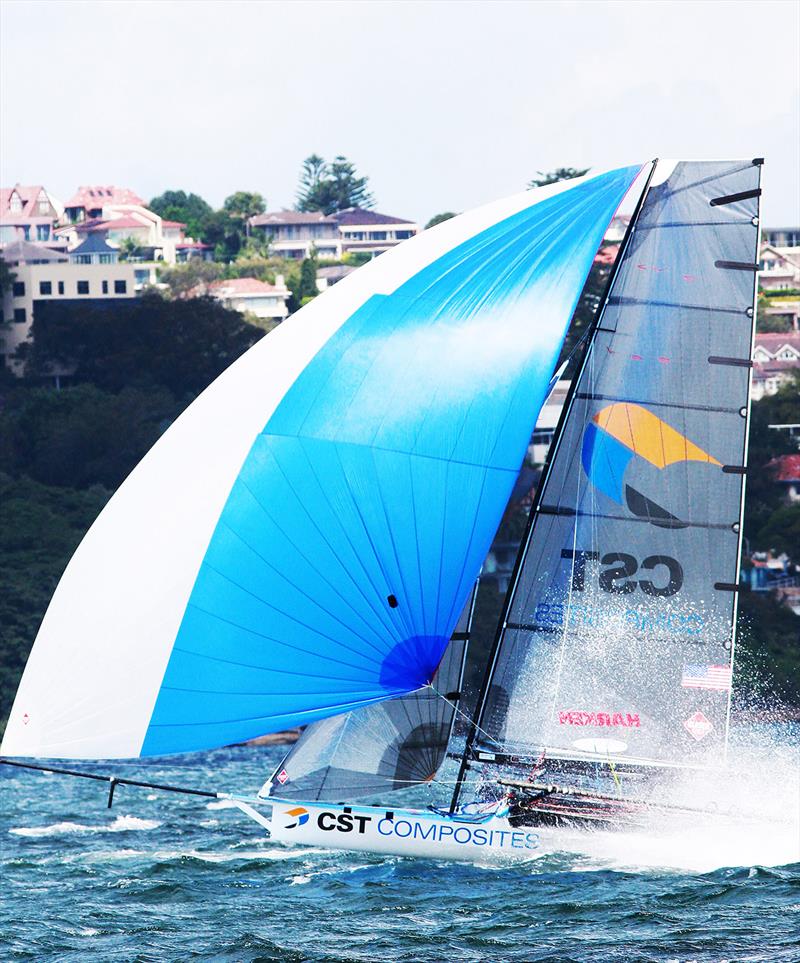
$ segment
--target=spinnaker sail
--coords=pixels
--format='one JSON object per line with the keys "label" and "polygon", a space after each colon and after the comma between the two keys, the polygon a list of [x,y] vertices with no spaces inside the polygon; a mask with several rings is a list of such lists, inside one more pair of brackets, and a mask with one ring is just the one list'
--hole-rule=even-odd
{"label": "spinnaker sail", "polygon": [[723,763],[731,684],[746,449],[758,236],[760,161],[660,163],[634,223],[579,376],[536,501],[519,566],[510,594],[472,745],[483,759],[548,756],[589,760],[711,766]]}
{"label": "spinnaker sail", "polygon": [[515,479],[572,312],[605,229],[640,168],[630,167],[540,189],[455,218],[383,255],[302,309],[229,368],[177,420],[116,493],[74,555],[47,610],[18,692],[1,748],[4,754],[70,758],[137,757],[215,747],[334,715],[415,691],[431,681],[491,542]]}
{"label": "spinnaker sail", "polygon": [[445,759],[461,694],[462,682],[476,593],[476,584],[459,619],[449,645],[429,685],[413,693],[312,723],[278,766],[259,794],[285,799],[335,801],[401,789],[432,781]]}

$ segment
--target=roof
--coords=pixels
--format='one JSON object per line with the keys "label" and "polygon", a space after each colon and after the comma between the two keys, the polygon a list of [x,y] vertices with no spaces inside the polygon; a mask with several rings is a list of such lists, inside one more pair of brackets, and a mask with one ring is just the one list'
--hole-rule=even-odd
{"label": "roof", "polygon": [[124,228],[143,228],[148,229],[152,226],[145,221],[132,217],[123,217],[110,219],[102,221],[98,226],[99,229],[108,230]]}
{"label": "roof", "polygon": [[[42,192],[50,199],[42,185],[25,186],[18,184],[11,188],[0,188],[0,217],[7,221],[11,219],[18,221],[29,221],[34,219],[33,210],[36,202]],[[15,193],[19,196],[22,206],[22,210],[17,212],[11,212],[10,207],[11,198]],[[46,216],[38,216],[37,220],[49,222],[54,218]]]}
{"label": "roof", "polygon": [[277,212],[269,212],[254,216],[250,222],[253,226],[284,225],[289,225],[335,223],[333,217],[326,215],[322,212],[317,211],[307,212],[302,212],[285,210]]}
{"label": "roof", "polygon": [[778,482],[795,482],[800,481],[800,454],[788,454],[775,458],[768,463],[767,467],[771,469],[773,479]]}
{"label": "roof", "polygon": [[225,297],[233,297],[251,295],[267,295],[287,293],[287,289],[266,283],[255,278],[250,277],[216,281],[210,284],[208,288],[209,292],[212,296]]}
{"label": "roof", "polygon": [[162,220],[162,228],[184,228],[188,225],[184,222],[170,220]]}
{"label": "roof", "polygon": [[145,207],[145,201],[128,188],[120,188],[112,185],[102,186],[80,186],[74,196],[65,203],[65,208],[82,207],[88,209],[102,208],[106,204],[133,204]]}
{"label": "roof", "polygon": [[44,261],[51,262],[68,262],[68,257],[62,253],[43,246],[22,240],[18,240],[6,245],[0,251],[4,260],[7,264],[40,262]]}
{"label": "roof", "polygon": [[341,225],[367,225],[390,224],[411,224],[415,223],[406,219],[383,214],[377,212],[355,207],[353,207],[331,214],[331,218]]}
{"label": "roof", "polygon": [[606,265],[613,265],[616,261],[620,246],[617,244],[612,244],[601,247],[595,256],[594,261],[596,263]]}
{"label": "roof", "polygon": [[108,245],[104,237],[98,232],[91,232],[84,241],[70,252],[70,256],[99,253],[104,254],[110,253],[119,254],[118,249]]}

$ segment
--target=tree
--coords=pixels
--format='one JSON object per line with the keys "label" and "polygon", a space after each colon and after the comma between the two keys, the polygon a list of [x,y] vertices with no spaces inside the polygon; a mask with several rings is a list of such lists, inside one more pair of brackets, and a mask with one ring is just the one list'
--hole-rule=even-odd
{"label": "tree", "polygon": [[266,202],[262,195],[258,193],[245,191],[238,191],[224,199],[223,209],[232,220],[246,222],[250,217],[266,212]]}
{"label": "tree", "polygon": [[167,285],[171,297],[183,298],[192,293],[200,293],[205,294],[208,285],[222,277],[225,266],[219,263],[200,260],[191,260],[171,267],[163,268],[159,271],[159,280]]}
{"label": "tree", "polygon": [[528,187],[532,188],[544,186],[562,181],[576,178],[585,175],[589,169],[579,169],[569,167],[565,168],[558,168],[552,171],[548,172],[537,171],[538,177],[533,179],[529,182]]}
{"label": "tree", "polygon": [[168,190],[150,201],[149,206],[150,210],[167,220],[178,221],[187,224],[187,233],[194,238],[204,239],[204,232],[206,221],[213,213],[211,206],[201,197],[193,192],[188,194],[182,190]]}
{"label": "tree", "polygon": [[27,377],[47,377],[54,367],[70,369],[76,382],[90,382],[107,391],[119,391],[129,386],[159,385],[169,389],[178,400],[197,394],[245,351],[263,336],[263,332],[246,323],[237,312],[229,310],[210,298],[168,301],[155,294],[147,294],[140,298],[82,305],[77,309],[67,302],[47,301],[36,313],[33,324],[33,339],[21,354]]}
{"label": "tree", "polygon": [[435,226],[456,216],[458,216],[453,212],[444,212],[434,216],[426,223],[425,228],[426,230]]}
{"label": "tree", "polygon": [[368,177],[358,177],[354,164],[341,155],[337,155],[333,162],[329,165],[318,155],[312,154],[303,162],[297,198],[297,210],[306,212],[315,211],[331,214],[352,207],[371,208],[374,204],[374,198],[367,188]]}

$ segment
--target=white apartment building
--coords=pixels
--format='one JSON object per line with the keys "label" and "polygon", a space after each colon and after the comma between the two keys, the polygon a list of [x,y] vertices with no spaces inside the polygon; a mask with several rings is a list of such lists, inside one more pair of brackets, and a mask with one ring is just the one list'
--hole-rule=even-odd
{"label": "white apartment building", "polygon": [[19,367],[12,357],[17,347],[29,337],[38,304],[47,301],[57,300],[89,303],[96,300],[115,300],[135,297],[135,281],[133,265],[126,263],[100,262],[100,252],[95,253],[95,260],[85,263],[38,245],[17,241],[4,247],[0,253],[15,276],[13,283],[3,294],[0,321],[0,362],[18,372]]}

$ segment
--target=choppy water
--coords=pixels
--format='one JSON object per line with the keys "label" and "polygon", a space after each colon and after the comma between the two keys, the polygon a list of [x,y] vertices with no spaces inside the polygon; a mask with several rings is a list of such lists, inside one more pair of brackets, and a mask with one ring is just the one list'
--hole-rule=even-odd
{"label": "choppy water", "polygon": [[[225,803],[119,787],[112,811],[105,808],[105,787],[88,781],[0,769],[2,877],[0,913],[0,960],[117,961],[446,961],[659,961],[668,962],[800,961],[800,842],[796,828],[761,827],[706,846],[702,840],[653,840],[638,836],[600,842],[581,856],[563,854],[492,868],[270,845],[257,825]],[[176,765],[148,765],[145,778],[247,793],[256,789],[281,750],[238,748],[188,757]],[[772,776],[793,795],[796,773],[785,752]],[[112,764],[115,773],[133,775],[144,768]]]}

